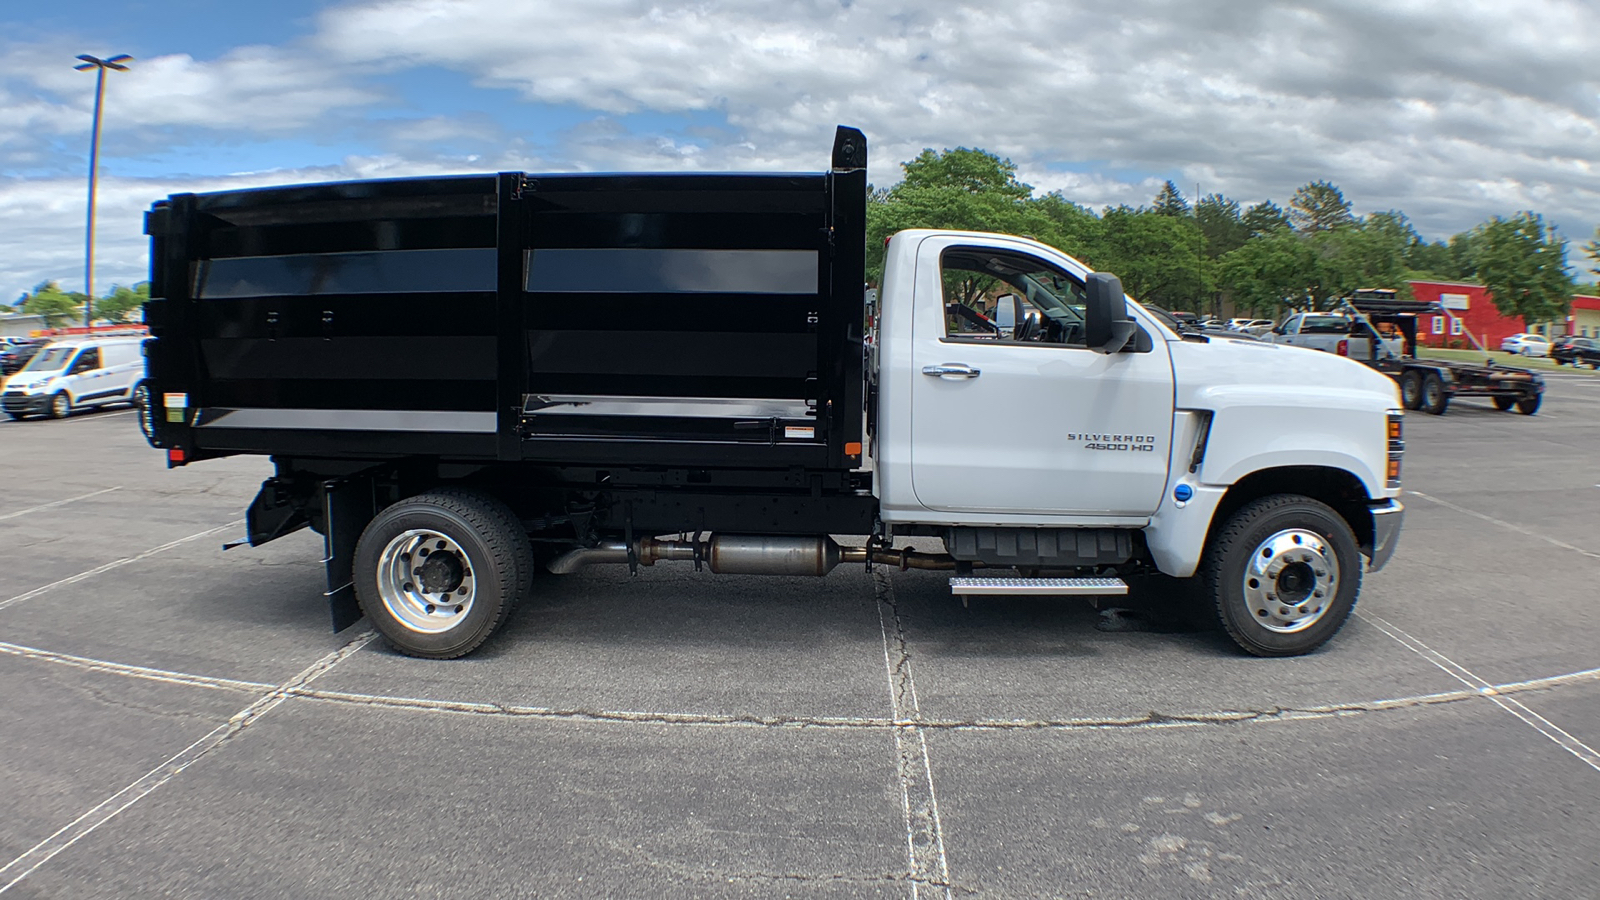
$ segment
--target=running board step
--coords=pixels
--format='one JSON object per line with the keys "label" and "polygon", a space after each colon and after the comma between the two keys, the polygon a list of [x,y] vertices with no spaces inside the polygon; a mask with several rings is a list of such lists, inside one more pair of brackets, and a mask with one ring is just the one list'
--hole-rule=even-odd
{"label": "running board step", "polygon": [[1055,578],[999,577],[979,577],[957,576],[949,579],[952,594],[964,596],[989,595],[1011,595],[1090,596],[1123,595],[1129,591],[1126,583],[1117,577]]}

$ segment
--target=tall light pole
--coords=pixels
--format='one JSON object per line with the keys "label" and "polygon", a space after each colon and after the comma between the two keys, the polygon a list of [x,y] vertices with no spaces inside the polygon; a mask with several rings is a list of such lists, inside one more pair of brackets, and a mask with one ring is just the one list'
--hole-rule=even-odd
{"label": "tall light pole", "polygon": [[76,57],[84,62],[74,68],[79,71],[97,70],[97,82],[89,172],[86,237],[86,295],[84,323],[86,329],[92,328],[94,229],[98,150],[106,70],[126,71],[129,67],[123,64],[133,59],[130,55],[122,54],[104,60],[86,54]]}

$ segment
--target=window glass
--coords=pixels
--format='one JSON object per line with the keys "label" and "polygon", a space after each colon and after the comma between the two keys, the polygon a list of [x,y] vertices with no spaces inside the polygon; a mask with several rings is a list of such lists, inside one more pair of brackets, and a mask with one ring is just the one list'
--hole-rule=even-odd
{"label": "window glass", "polygon": [[100,368],[100,348],[93,347],[82,350],[72,366],[71,372],[75,374],[91,371]]}
{"label": "window glass", "polygon": [[58,371],[64,369],[72,356],[74,350],[70,347],[48,346],[36,354],[23,371],[35,372],[48,371]]}
{"label": "window glass", "polygon": [[1323,315],[1306,315],[1301,328],[1301,333],[1336,334],[1347,333],[1350,328],[1348,320],[1341,316]]}
{"label": "window glass", "polygon": [[947,340],[1014,342],[1084,346],[1084,287],[1080,281],[1035,257],[985,248],[956,247],[945,251],[940,262]]}

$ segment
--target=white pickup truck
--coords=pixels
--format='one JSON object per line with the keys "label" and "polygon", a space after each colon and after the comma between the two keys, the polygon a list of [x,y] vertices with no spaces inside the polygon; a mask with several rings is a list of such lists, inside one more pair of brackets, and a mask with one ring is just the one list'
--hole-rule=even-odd
{"label": "white pickup truck", "polygon": [[[1127,593],[1124,576],[1158,573],[1198,581],[1198,594],[1239,647],[1264,657],[1307,653],[1334,636],[1355,606],[1363,572],[1389,560],[1400,528],[1401,403],[1392,380],[1350,359],[1271,344],[1176,333],[1123,294],[1119,281],[1035,240],[992,234],[912,229],[892,236],[875,305],[866,303],[866,149],[860,132],[840,128],[830,171],[815,174],[463,176],[177,195],[151,210],[150,407],[140,424],[173,467],[243,452],[271,457],[276,470],[248,510],[247,539],[255,546],[308,526],[324,535],[330,608],[336,629],[365,616],[401,652],[441,659],[478,647],[535,586],[534,565],[562,575],[599,562],[639,569],[675,560],[723,574],[823,575],[842,563],[947,570],[953,595],[1103,596]],[[942,552],[896,545],[910,536],[938,538]]]}
{"label": "white pickup truck", "polygon": [[[1373,359],[1371,352],[1371,338],[1350,316],[1334,313],[1298,313],[1289,317],[1262,337],[1267,342],[1307,348],[1363,360]],[[1377,359],[1399,359],[1403,352],[1403,340],[1398,337],[1381,339]]]}

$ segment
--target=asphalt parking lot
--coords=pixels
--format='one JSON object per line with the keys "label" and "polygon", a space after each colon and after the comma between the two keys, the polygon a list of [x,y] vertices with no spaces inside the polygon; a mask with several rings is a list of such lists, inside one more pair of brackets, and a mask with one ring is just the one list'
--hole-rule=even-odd
{"label": "asphalt parking lot", "polygon": [[1596,897],[1600,878],[1600,378],[1554,375],[1543,412],[1530,418],[1459,400],[1444,417],[1408,416],[1407,518],[1397,558],[1367,580],[1356,618],[1320,653],[1286,661],[1242,657],[1217,633],[1187,630],[1104,632],[1083,601],[987,600],[963,607],[936,573],[836,572],[825,580],[710,577],[680,565],[542,577],[537,597],[473,657],[440,663],[398,657],[358,626],[330,632],[315,534],[223,552],[269,464],[254,457],[212,461],[169,472],[124,411],[0,425],[0,894],[48,898],[215,897]]}

